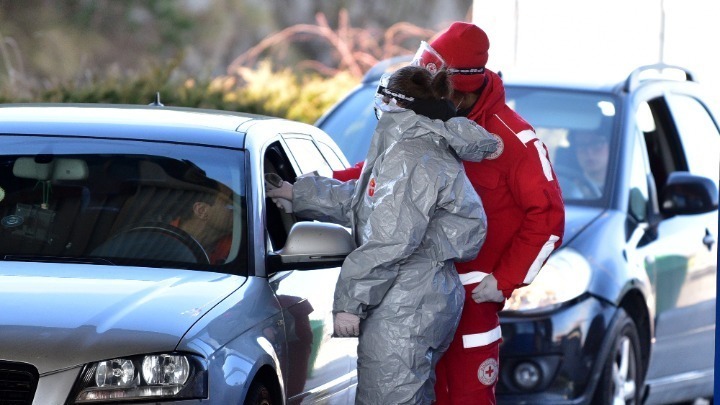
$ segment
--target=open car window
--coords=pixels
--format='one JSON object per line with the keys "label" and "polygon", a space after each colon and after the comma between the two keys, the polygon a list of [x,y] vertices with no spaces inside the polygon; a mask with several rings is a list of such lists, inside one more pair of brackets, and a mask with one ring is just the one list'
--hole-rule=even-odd
{"label": "open car window", "polygon": [[0,148],[0,258],[7,260],[34,260],[198,269],[222,269],[227,272],[244,273],[247,268],[243,152],[217,148],[159,143],[65,138],[13,137],[3,136],[2,143],[13,147]]}

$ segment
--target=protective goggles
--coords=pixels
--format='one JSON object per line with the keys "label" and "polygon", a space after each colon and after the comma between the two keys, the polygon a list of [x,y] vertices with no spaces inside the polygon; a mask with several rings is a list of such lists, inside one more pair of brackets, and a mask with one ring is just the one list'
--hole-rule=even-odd
{"label": "protective goggles", "polygon": [[[384,112],[399,112],[409,109],[420,115],[433,119],[438,119],[446,121],[456,115],[456,109],[450,100],[425,100],[416,98],[388,88],[388,84],[391,74],[386,73],[381,78],[375,95],[374,106],[376,116],[379,120]],[[401,101],[402,107],[397,103]]]}
{"label": "protective goggles", "polygon": [[483,74],[485,71],[485,67],[463,68],[455,68],[449,67],[443,57],[425,41],[422,41],[411,63],[412,65],[426,68],[429,71],[434,74],[445,68],[449,75],[456,75],[454,74],[464,75]]}
{"label": "protective goggles", "polygon": [[376,97],[378,95],[387,97],[391,99],[402,100],[407,102],[411,102],[415,100],[415,98],[387,88],[391,74],[389,73],[385,73],[380,78],[378,87],[376,91]]}
{"label": "protective goggles", "polygon": [[374,98],[374,106],[376,118],[380,119],[384,111],[385,112],[391,112],[400,111],[406,109],[397,105],[397,100],[402,100],[406,103],[412,103],[415,99],[415,98],[387,88],[391,73],[386,73],[381,76]]}

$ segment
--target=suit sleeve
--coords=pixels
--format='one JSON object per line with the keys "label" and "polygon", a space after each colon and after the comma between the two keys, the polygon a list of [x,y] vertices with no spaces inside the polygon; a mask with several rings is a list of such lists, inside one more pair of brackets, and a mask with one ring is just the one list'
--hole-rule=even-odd
{"label": "suit sleeve", "polygon": [[293,186],[293,211],[300,217],[334,223],[345,226],[351,226],[351,202],[355,187],[356,180],[344,182],[335,179],[319,176],[308,176],[298,178]]}

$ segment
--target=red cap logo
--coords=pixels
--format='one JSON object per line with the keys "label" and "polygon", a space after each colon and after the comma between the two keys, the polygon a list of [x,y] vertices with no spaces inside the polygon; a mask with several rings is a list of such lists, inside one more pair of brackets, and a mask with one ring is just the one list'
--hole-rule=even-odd
{"label": "red cap logo", "polygon": [[371,197],[373,197],[375,191],[376,183],[374,178],[371,178],[369,182],[368,189],[368,195]]}

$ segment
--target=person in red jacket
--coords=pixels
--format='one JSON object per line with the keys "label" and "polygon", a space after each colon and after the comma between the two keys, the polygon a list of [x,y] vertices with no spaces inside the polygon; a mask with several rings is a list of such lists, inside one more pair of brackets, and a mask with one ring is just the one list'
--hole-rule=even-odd
{"label": "person in red jacket", "polygon": [[537,137],[532,126],[506,104],[504,85],[499,75],[485,68],[488,57],[489,41],[485,32],[473,23],[456,22],[429,44],[423,42],[413,62],[431,70],[448,69],[455,92],[452,97],[460,115],[470,118],[496,136],[500,145],[495,153],[481,162],[464,162],[468,177],[481,198],[488,217],[488,230],[485,242],[475,260],[455,264],[466,289],[466,299],[460,323],[451,346],[438,365],[436,387],[437,405],[456,404],[495,404],[495,388],[499,372],[499,348],[501,333],[498,313],[514,290],[531,283],[552,251],[561,245],[564,229],[564,206],[559,185],[549,159],[547,148]]}

